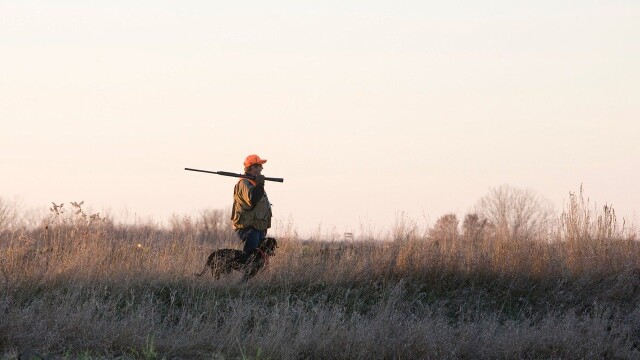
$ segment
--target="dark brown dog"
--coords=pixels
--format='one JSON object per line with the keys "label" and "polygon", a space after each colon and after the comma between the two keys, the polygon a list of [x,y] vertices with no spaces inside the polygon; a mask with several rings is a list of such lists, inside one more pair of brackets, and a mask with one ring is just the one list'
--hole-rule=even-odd
{"label": "dark brown dog", "polygon": [[241,262],[243,251],[234,249],[220,249],[212,252],[209,256],[203,270],[199,273],[194,274],[201,277],[210,267],[213,278],[217,280],[223,275],[229,274],[233,270],[237,270],[244,271],[243,282],[247,281],[258,273],[268,262],[270,256],[274,256],[278,246],[275,238],[268,237],[264,239],[248,258],[245,264]]}

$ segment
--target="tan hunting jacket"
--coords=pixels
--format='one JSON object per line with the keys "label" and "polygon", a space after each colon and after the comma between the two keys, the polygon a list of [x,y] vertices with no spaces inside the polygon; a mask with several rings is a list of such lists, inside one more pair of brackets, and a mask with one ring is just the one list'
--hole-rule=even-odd
{"label": "tan hunting jacket", "polygon": [[[272,215],[271,206],[266,193],[262,187],[262,191],[256,187],[262,186],[264,185],[257,185],[253,180],[247,179],[241,179],[236,185],[234,189],[234,199],[231,220],[234,229],[240,229],[249,227],[263,231],[271,227],[271,219]],[[252,197],[259,197],[258,201],[252,201]]]}

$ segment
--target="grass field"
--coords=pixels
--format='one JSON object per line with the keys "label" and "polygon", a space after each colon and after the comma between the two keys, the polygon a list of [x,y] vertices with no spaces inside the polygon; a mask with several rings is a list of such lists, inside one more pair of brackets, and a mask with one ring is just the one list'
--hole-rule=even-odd
{"label": "grass field", "polygon": [[293,359],[564,358],[640,358],[640,245],[634,233],[617,231],[610,220],[578,208],[564,212],[558,231],[549,238],[527,241],[496,236],[438,236],[397,228],[388,239],[357,239],[353,241],[307,241],[285,233],[279,237],[280,247],[265,271],[245,285],[239,284],[239,273],[216,282],[210,277],[195,278],[192,274],[201,269],[209,252],[216,248],[241,246],[226,227],[212,226],[207,221],[176,224],[168,229],[142,224],[116,225],[96,214],[86,215],[79,204],[66,213],[57,208],[36,228],[12,227],[0,232],[0,356],[11,359],[29,353],[51,358],[112,358]]}

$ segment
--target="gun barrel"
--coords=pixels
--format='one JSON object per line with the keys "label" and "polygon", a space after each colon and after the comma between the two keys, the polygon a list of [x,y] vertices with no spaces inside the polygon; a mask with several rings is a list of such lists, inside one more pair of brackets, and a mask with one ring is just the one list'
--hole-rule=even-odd
{"label": "gun barrel", "polygon": [[[185,170],[190,171],[200,172],[207,173],[215,174],[225,176],[242,178],[251,179],[255,179],[255,177],[250,175],[233,173],[232,172],[220,171],[212,171],[190,168],[185,168]],[[282,178],[265,177],[265,181],[270,181],[283,183],[284,179]]]}

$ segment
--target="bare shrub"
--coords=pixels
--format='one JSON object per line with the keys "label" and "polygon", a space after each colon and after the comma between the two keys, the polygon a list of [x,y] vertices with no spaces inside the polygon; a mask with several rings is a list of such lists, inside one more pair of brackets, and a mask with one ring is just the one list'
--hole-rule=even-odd
{"label": "bare shrub", "polygon": [[579,193],[570,192],[568,208],[564,210],[560,217],[560,236],[563,240],[572,241],[587,241],[596,239],[600,241],[606,241],[614,239],[622,239],[625,235],[624,229],[619,228],[616,213],[612,205],[605,204],[599,212],[596,205],[591,209],[589,197],[585,199],[583,187],[581,185]]}
{"label": "bare shrub", "polygon": [[612,205],[606,204],[600,209],[595,205],[591,206],[589,197],[585,197],[582,185],[578,193],[570,192],[568,205],[563,211],[559,219],[558,231],[556,237],[561,243],[566,252],[564,256],[573,272],[585,272],[600,269],[609,272],[627,271],[634,268],[637,264],[636,256],[629,254],[636,251],[637,235],[633,226],[626,228],[626,223],[619,227],[615,210]]}
{"label": "bare shrub", "polygon": [[201,215],[202,226],[200,230],[199,239],[204,242],[213,243],[220,243],[226,240],[231,240],[234,236],[232,226],[229,214],[223,210],[219,209],[206,209],[201,212]]}
{"label": "bare shrub", "polygon": [[531,190],[524,190],[504,185],[497,188],[492,188],[489,193],[480,199],[475,206],[475,211],[483,220],[487,220],[487,224],[496,237],[518,240],[524,240],[545,239],[550,234],[555,216],[552,204],[541,196]]}
{"label": "bare shrub", "polygon": [[488,219],[481,219],[479,215],[475,213],[471,213],[466,215],[462,225],[462,235],[464,239],[471,241],[478,241],[484,238],[486,232]]}
{"label": "bare shrub", "polygon": [[459,232],[459,221],[456,214],[447,214],[440,217],[433,226],[428,230],[428,236],[430,240],[451,241],[457,241],[460,235]]}
{"label": "bare shrub", "polygon": [[415,220],[411,219],[403,212],[402,212],[396,216],[395,222],[392,231],[392,239],[395,241],[408,241],[415,240],[420,237],[420,233],[418,224]]}
{"label": "bare shrub", "polygon": [[12,227],[15,227],[18,219],[18,206],[17,201],[9,201],[4,199],[0,197],[0,231],[6,230]]}

